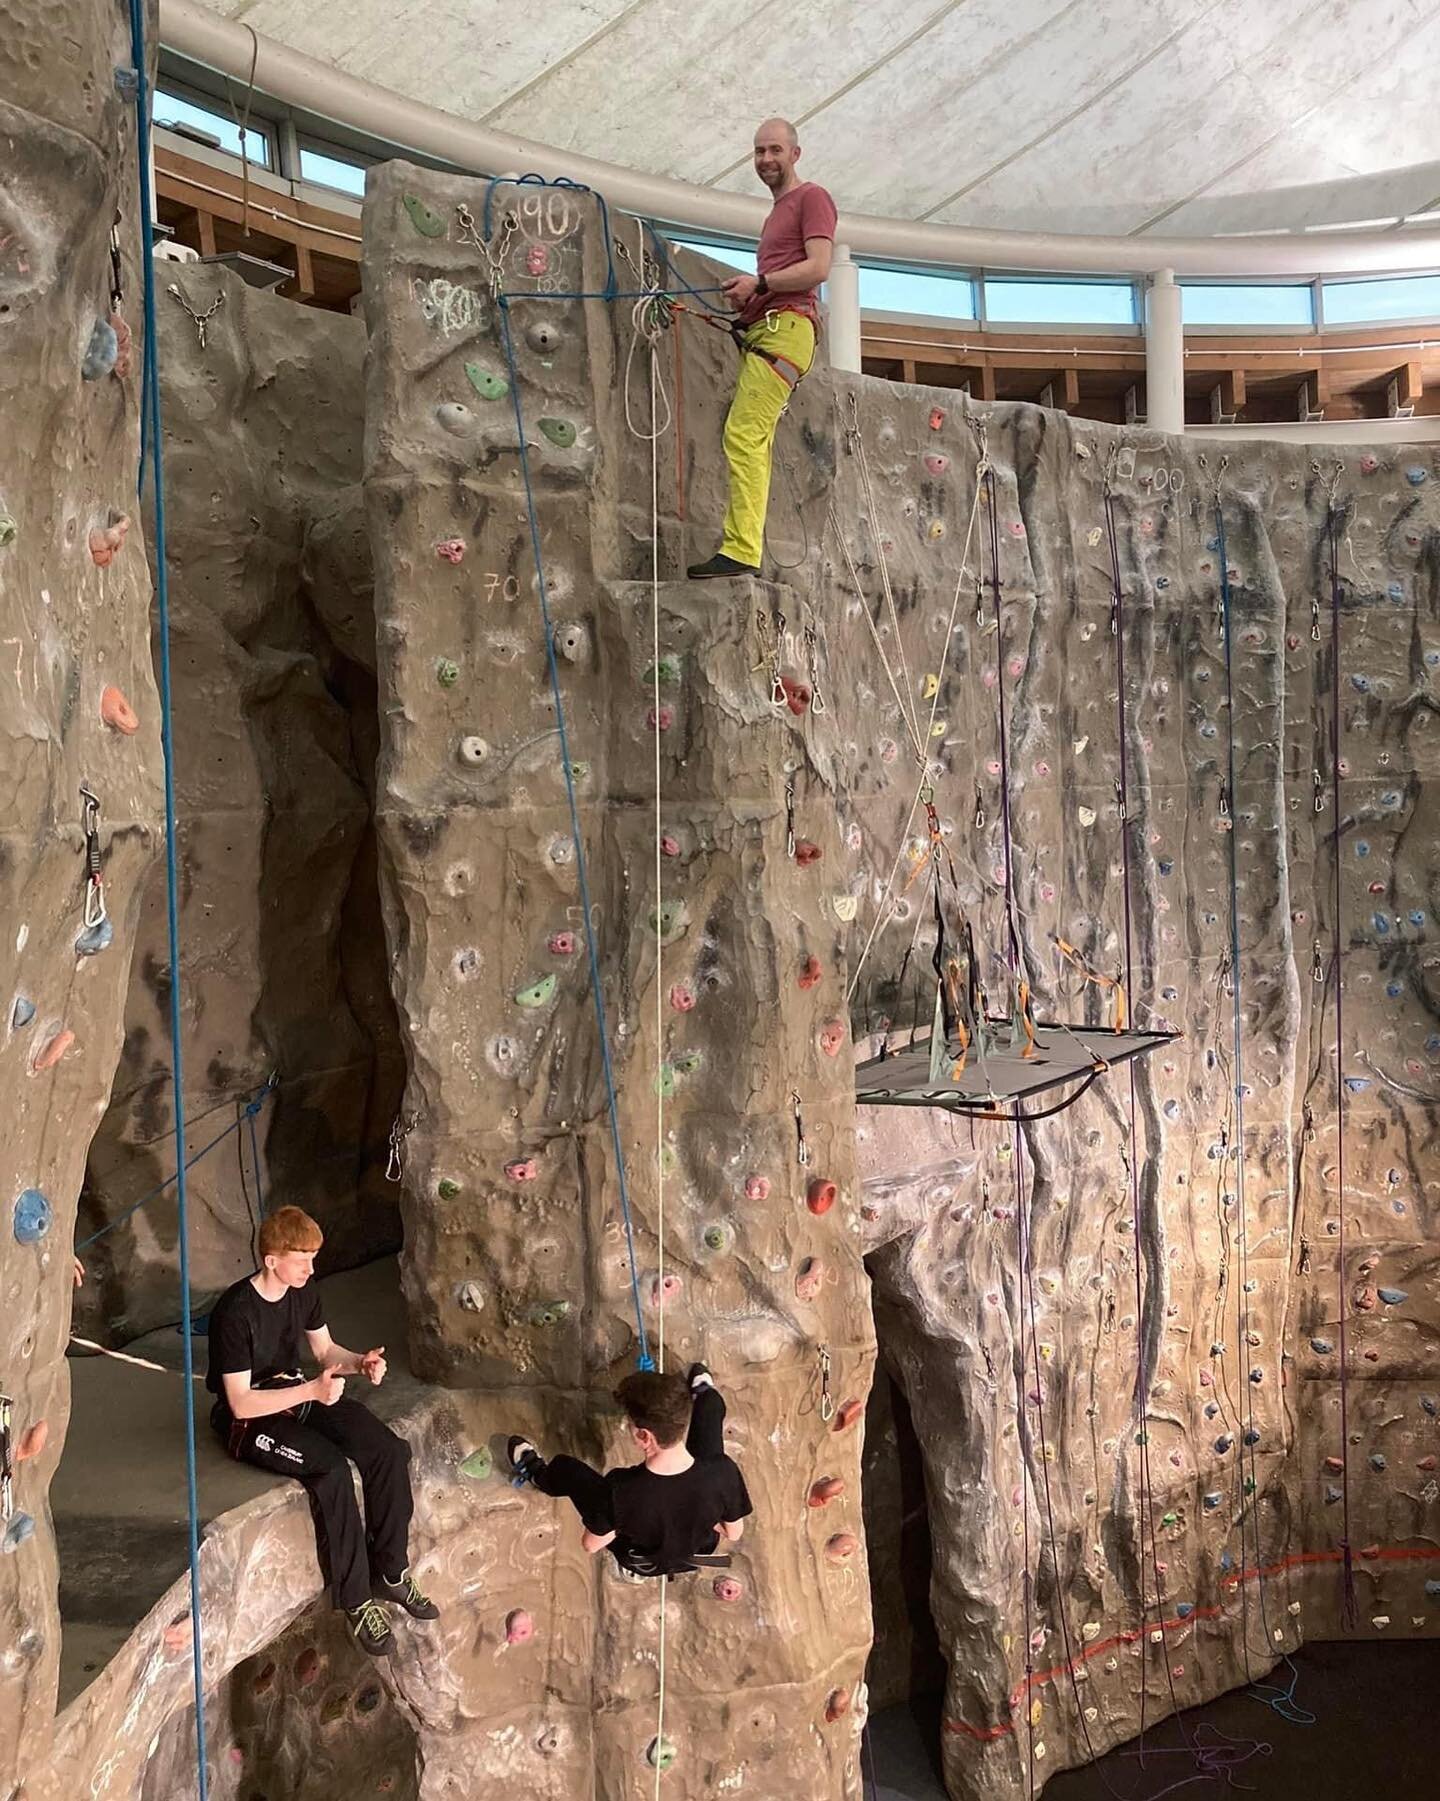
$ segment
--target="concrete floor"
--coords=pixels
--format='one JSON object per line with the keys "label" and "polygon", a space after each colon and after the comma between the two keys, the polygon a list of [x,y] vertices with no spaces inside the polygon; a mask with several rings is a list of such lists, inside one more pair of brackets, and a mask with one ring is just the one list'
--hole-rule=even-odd
{"label": "concrete floor", "polygon": [[[159,1374],[96,1355],[78,1354],[71,1358],[72,1407],[65,1448],[49,1492],[59,1554],[62,1637],[59,1698],[61,1708],[83,1689],[188,1564],[184,1426],[180,1382],[183,1348],[178,1331],[169,1328],[149,1335],[125,1348],[177,1373]],[[413,1406],[422,1391],[409,1372],[397,1263],[387,1259],[321,1281],[328,1323],[336,1340],[354,1350],[384,1344],[390,1369],[385,1384],[365,1397],[384,1418]],[[201,1525],[262,1492],[277,1480],[225,1456],[207,1421],[212,1400],[202,1381],[196,1381],[197,1475]],[[194,1340],[195,1369],[203,1379],[208,1343],[199,1335]]]}
{"label": "concrete floor", "polygon": [[[1260,1801],[1353,1801],[1368,1795],[1388,1801],[1428,1801],[1440,1791],[1434,1740],[1436,1695],[1440,1695],[1440,1641],[1315,1643],[1296,1656],[1295,1702],[1315,1718],[1312,1725],[1292,1724],[1246,1691],[1237,1691],[1148,1732],[1143,1764],[1136,1746],[1121,1747],[1091,1766],[1053,1776],[1044,1790],[1045,1801],[1149,1801],[1181,1783],[1188,1792],[1225,1786]],[[939,1702],[934,1700],[879,1713],[870,1721],[866,1801],[947,1801],[934,1752],[939,1732]],[[1255,1754],[1229,1771],[1204,1776],[1189,1746],[1216,1747],[1232,1758],[1255,1745]]]}

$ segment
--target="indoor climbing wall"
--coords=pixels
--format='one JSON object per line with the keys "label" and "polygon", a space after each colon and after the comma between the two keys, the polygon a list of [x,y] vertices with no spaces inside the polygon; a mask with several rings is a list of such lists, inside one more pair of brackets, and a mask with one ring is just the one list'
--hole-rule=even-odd
{"label": "indoor climbing wall", "polygon": [[[647,1352],[669,1368],[706,1358],[731,1401],[727,1433],[757,1503],[757,1522],[728,1573],[669,1585],[665,1726],[657,1731],[658,1590],[623,1584],[603,1561],[578,1570],[573,1518],[562,1509],[554,1577],[534,1596],[526,1627],[570,1668],[579,1629],[592,1633],[579,1752],[606,1797],[646,1791],[658,1756],[671,1794],[857,1795],[868,1613],[859,1534],[858,1429],[873,1351],[860,1246],[836,866],[838,743],[830,716],[772,701],[777,617],[800,602],[783,587],[677,583],[675,478],[666,464],[663,580],[638,580],[657,479],[645,441],[650,348],[630,303],[601,299],[619,280],[598,202],[571,189],[457,180],[392,163],[371,178],[365,216],[367,309],[371,332],[367,480],[376,568],[382,733],[379,817],[394,977],[412,1064],[404,1120],[405,1282],[417,1368],[451,1387],[500,1390],[543,1449],[626,1457],[608,1389]],[[526,1513],[554,1521],[555,1505],[527,1494]],[[594,957],[605,1015],[602,1035],[589,974]],[[551,660],[535,575],[542,564]]]}
{"label": "indoor climbing wall", "polygon": [[[192,1171],[191,1274],[197,1297],[210,1297],[253,1268],[253,1234],[263,1207],[283,1198],[318,1217],[327,1234],[325,1266],[342,1267],[394,1248],[400,1237],[394,1185],[385,1181],[386,1143],[404,1078],[381,929],[372,812],[377,727],[369,554],[361,492],[364,330],[359,322],[256,292],[221,266],[160,265],[158,293],[167,493],[190,1154],[206,1153]],[[76,1307],[88,1336],[117,1344],[177,1315],[175,1194],[162,1188],[174,1166],[164,874],[157,864],[139,922],[122,1060],[109,1108],[92,1145],[78,1233],[89,1275]]]}
{"label": "indoor climbing wall", "polygon": [[[936,1623],[950,1664],[943,1739],[952,1792],[1023,1792],[1167,1712],[1259,1675],[1303,1637],[1333,1633],[1341,1573],[1339,1491],[1348,1489],[1367,1618],[1384,1630],[1431,1630],[1437,1553],[1426,1366],[1425,1074],[1424,877],[1363,864],[1397,842],[1421,801],[1413,726],[1428,714],[1424,624],[1433,605],[1429,462],[1391,452],[1313,466],[1313,452],[1262,445],[1218,452],[1012,406],[969,411],[955,395],[864,382],[839,384],[836,512],[824,541],[829,660],[853,745],[846,823],[857,915],[849,949],[856,1036],[929,1019],[933,933],[921,777],[933,786],[939,828],[995,1011],[1009,1011],[1008,919],[1042,1019],[1109,1021],[1119,977],[1138,1024],[1184,1034],[1134,1069],[1112,1071],[1073,1109],[1015,1135],[861,1110],[860,1155],[887,1353],[906,1390],[927,1464]],[[1333,490],[1342,519],[1342,775],[1355,774],[1354,799],[1341,798],[1350,1262],[1349,1449],[1338,1426],[1334,1032],[1335,910],[1328,896],[1332,623],[1325,543]],[[1397,1065],[1376,1077],[1382,1031]]]}
{"label": "indoor climbing wall", "polygon": [[129,64],[128,31],[120,8],[15,0],[0,41],[0,120],[0,412],[0,718],[7,775],[0,818],[0,1061],[6,1088],[0,1264],[0,1791],[9,1794],[50,1733],[59,1649],[55,1556],[46,1489],[64,1440],[69,1400],[65,1358],[73,1284],[70,1252],[87,1143],[111,1088],[142,889],[159,843],[159,729],[149,641],[150,590],[141,532],[133,526],[139,446],[139,343],[131,338],[136,229],[130,108],[116,77]]}

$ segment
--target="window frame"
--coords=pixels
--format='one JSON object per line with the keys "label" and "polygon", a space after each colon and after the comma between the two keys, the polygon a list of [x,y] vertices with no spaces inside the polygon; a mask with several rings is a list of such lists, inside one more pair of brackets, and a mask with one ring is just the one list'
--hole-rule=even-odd
{"label": "window frame", "polygon": [[[1231,337],[1256,334],[1284,337],[1317,333],[1321,328],[1321,280],[1318,276],[1299,278],[1288,276],[1266,277],[1205,276],[1176,278],[1182,297],[1182,331],[1187,336]],[[1246,289],[1281,289],[1310,292],[1310,317],[1309,323],[1250,321],[1239,320],[1216,324],[1192,322],[1184,318],[1184,295],[1187,290],[1202,290],[1207,288]]]}
{"label": "window frame", "polygon": [[[225,100],[161,71],[157,76],[152,93],[150,116],[153,130],[167,131],[182,142],[193,142],[161,117],[162,103],[167,99],[178,101],[211,116],[231,130],[239,132],[235,120],[227,115]],[[246,128],[246,157],[252,166],[276,177],[283,177],[281,158],[281,129],[276,119],[252,109]],[[196,144],[197,148],[241,162],[241,150],[222,143],[218,145]],[[260,138],[266,146],[266,158],[262,160],[254,154],[253,141]]]}
{"label": "window frame", "polygon": [[[1025,334],[1052,334],[1057,331],[1092,336],[1143,336],[1144,315],[1140,285],[1135,277],[1001,269],[986,267],[978,272],[977,293],[983,327],[989,331]],[[1129,322],[1070,320],[1001,320],[992,317],[988,289],[991,282],[1034,287],[1090,287],[1129,292],[1131,317]]]}

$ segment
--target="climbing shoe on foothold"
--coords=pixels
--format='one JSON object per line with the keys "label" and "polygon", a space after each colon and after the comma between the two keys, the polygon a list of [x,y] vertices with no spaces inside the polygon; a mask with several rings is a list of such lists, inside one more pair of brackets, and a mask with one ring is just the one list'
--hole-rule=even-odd
{"label": "climbing shoe on foothold", "polygon": [[714,1387],[713,1378],[707,1366],[700,1362],[696,1362],[691,1365],[687,1374],[687,1384],[693,1394],[697,1392],[704,1387]]}
{"label": "climbing shoe on foothold", "polygon": [[371,1656],[381,1656],[389,1653],[393,1645],[393,1636],[385,1610],[372,1599],[355,1608],[346,1610],[352,1633],[358,1645]]}
{"label": "climbing shoe on foothold", "polygon": [[374,1577],[372,1591],[376,1599],[398,1605],[412,1617],[421,1620],[433,1620],[439,1617],[441,1609],[420,1590],[407,1570],[394,1582],[382,1576]]}
{"label": "climbing shoe on foothold", "polygon": [[689,579],[698,580],[759,574],[758,567],[744,564],[718,552],[706,561],[689,567],[687,572]]}
{"label": "climbing shoe on foothold", "polygon": [[509,1438],[507,1448],[510,1463],[516,1475],[523,1481],[533,1480],[533,1467],[541,1464],[542,1460],[535,1445],[523,1436],[516,1435]]}

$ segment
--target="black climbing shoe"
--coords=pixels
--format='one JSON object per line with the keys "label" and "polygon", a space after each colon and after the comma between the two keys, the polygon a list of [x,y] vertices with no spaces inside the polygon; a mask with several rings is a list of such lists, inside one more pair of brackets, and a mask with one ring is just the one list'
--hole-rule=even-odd
{"label": "black climbing shoe", "polygon": [[400,1606],[412,1617],[421,1620],[435,1620],[441,1615],[437,1605],[422,1593],[407,1570],[394,1583],[381,1576],[374,1577],[371,1591],[376,1599]]}
{"label": "black climbing shoe", "polygon": [[688,567],[688,579],[698,580],[759,574],[758,567],[744,564],[718,552],[707,561]]}
{"label": "black climbing shoe", "polygon": [[387,1616],[383,1608],[371,1599],[355,1608],[346,1610],[352,1633],[358,1645],[369,1654],[377,1657],[389,1654],[393,1645],[393,1637]]}
{"label": "black climbing shoe", "polygon": [[687,1374],[687,1384],[693,1394],[698,1393],[701,1387],[714,1387],[713,1378],[707,1366],[700,1362],[696,1362],[691,1365]]}
{"label": "black climbing shoe", "polygon": [[516,1475],[523,1481],[533,1480],[532,1466],[537,1466],[542,1462],[535,1444],[521,1435],[513,1435],[508,1441],[507,1450],[510,1463]]}

